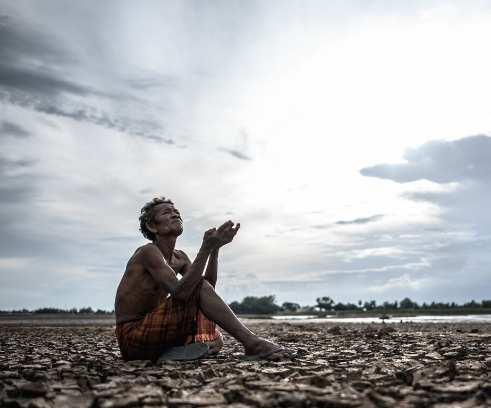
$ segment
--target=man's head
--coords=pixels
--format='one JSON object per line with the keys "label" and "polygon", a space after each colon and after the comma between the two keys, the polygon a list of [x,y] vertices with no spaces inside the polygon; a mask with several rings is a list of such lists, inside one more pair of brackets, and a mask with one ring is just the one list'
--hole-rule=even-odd
{"label": "man's head", "polygon": [[[160,220],[164,221],[168,218],[176,217],[180,218],[179,212],[174,208],[174,204],[171,200],[164,197],[157,197],[145,204],[141,211],[141,215],[139,216],[140,226],[140,230],[144,237],[154,242],[156,238],[156,230]],[[180,231],[177,231],[179,236],[182,231],[182,221],[180,226]],[[174,222],[172,219],[166,221]],[[175,226],[178,230],[179,227]]]}

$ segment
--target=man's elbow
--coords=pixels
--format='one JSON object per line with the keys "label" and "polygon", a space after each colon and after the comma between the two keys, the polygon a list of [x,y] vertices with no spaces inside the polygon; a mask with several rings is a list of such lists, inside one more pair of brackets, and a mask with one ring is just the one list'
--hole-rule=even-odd
{"label": "man's elbow", "polygon": [[171,296],[175,299],[180,302],[187,302],[191,295],[186,289],[181,287],[177,287],[171,294]]}

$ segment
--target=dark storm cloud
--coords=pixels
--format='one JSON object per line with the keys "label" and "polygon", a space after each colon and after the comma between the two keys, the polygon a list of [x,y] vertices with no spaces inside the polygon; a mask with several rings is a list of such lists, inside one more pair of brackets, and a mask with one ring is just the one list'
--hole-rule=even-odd
{"label": "dark storm cloud", "polygon": [[89,94],[89,90],[75,84],[53,76],[49,73],[37,72],[27,69],[13,66],[9,66],[0,62],[0,86],[11,88],[15,90],[52,96],[56,96],[64,92],[81,95]]}
{"label": "dark storm cloud", "polygon": [[361,169],[360,173],[365,176],[391,180],[400,183],[405,183],[425,179],[441,184],[453,182],[474,181],[491,183],[491,137],[484,135],[476,135],[449,142],[442,140],[428,142],[416,148],[406,150],[404,158],[408,163],[398,164],[381,164]]}
{"label": "dark storm cloud", "polygon": [[354,220],[346,221],[340,221],[336,222],[336,224],[341,225],[363,224],[373,222],[383,217],[383,215],[374,215],[374,216],[363,218],[359,218]]}
{"label": "dark storm cloud", "polygon": [[221,149],[224,151],[239,159],[249,161],[253,160],[248,156],[239,151],[230,149]]}
{"label": "dark storm cloud", "polygon": [[0,125],[0,137],[5,136],[12,136],[22,138],[28,137],[32,134],[20,126],[14,123],[7,121],[3,121]]}
{"label": "dark storm cloud", "polygon": [[0,55],[2,64],[17,63],[22,60],[29,61],[32,63],[33,59],[29,59],[28,56],[34,56],[41,57],[46,61],[57,62],[63,59],[66,60],[67,58],[66,54],[55,47],[53,47],[49,38],[42,33],[24,25],[20,20],[9,16],[0,15]]}
{"label": "dark storm cloud", "polygon": [[[123,113],[115,116],[102,109],[97,109],[97,100],[108,101],[119,106],[123,102],[131,107],[142,106],[145,102],[130,93],[132,88],[143,90],[152,89],[172,83],[170,79],[161,77],[123,80],[119,92],[100,91],[96,86],[89,85],[87,75],[83,74],[82,79],[75,80],[78,67],[84,65],[55,37],[49,36],[28,26],[22,20],[0,15],[0,99],[8,103],[36,110],[49,115],[68,117],[77,121],[95,124],[106,128],[131,134],[155,142],[174,145],[174,140],[154,134],[163,131],[157,123],[137,119],[119,109]],[[89,97],[91,101],[85,101]]]}
{"label": "dark storm cloud", "polygon": [[73,63],[74,59],[53,39],[40,32],[28,27],[20,20],[5,16],[0,16],[0,86],[14,90],[50,96],[55,96],[63,92],[73,93],[83,95],[88,92],[84,87],[63,79],[49,68],[53,66],[58,67]]}

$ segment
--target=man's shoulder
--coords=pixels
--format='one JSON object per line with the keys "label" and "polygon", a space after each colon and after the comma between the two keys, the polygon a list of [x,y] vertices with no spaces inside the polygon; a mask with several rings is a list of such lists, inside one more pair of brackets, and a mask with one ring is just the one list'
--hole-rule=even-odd
{"label": "man's shoulder", "polygon": [[152,243],[148,243],[136,249],[136,250],[130,259],[130,262],[148,258],[150,256],[155,256],[160,254],[160,252],[157,247],[153,244]]}

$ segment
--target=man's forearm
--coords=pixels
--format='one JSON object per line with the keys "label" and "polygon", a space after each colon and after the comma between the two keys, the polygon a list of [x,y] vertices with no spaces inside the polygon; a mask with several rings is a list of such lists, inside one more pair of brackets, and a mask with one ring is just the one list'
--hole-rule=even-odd
{"label": "man's forearm", "polygon": [[187,300],[191,295],[195,289],[199,282],[203,274],[204,269],[208,258],[213,250],[204,245],[202,245],[195,259],[185,274],[176,284],[176,292],[174,295],[177,299],[182,300]]}
{"label": "man's forearm", "polygon": [[209,260],[208,258],[208,263],[205,274],[205,277],[211,285],[215,288],[217,280],[217,276],[218,258],[219,249],[218,248],[214,248],[210,255]]}

